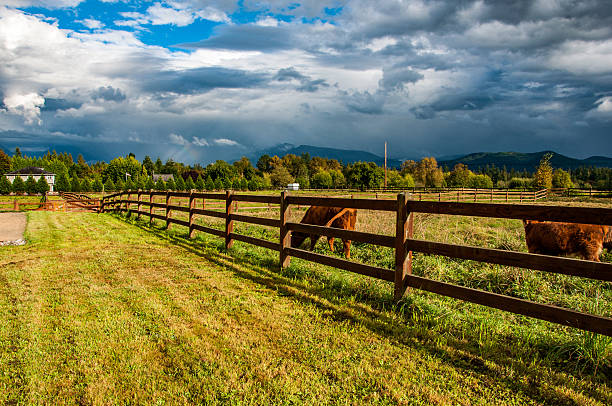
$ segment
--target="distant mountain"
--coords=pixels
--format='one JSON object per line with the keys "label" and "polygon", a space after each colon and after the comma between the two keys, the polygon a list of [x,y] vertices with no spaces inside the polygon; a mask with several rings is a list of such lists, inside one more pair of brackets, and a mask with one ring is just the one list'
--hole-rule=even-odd
{"label": "distant mountain", "polygon": [[[312,157],[320,157],[330,159],[335,159],[344,164],[352,163],[360,161],[367,162],[374,162],[382,167],[385,158],[365,151],[355,150],[347,150],[341,149],[320,147],[305,145],[296,146],[292,144],[284,143],[268,149],[257,151],[248,157],[252,162],[255,165],[260,156],[267,154],[271,156],[276,155],[280,157],[289,154],[293,154],[299,156],[307,152]],[[387,164],[391,169],[395,167],[399,168],[401,164],[400,160],[387,158]]]}
{"label": "distant mountain", "polygon": [[584,159],[578,159],[572,158],[550,151],[544,151],[532,153],[502,152],[493,153],[483,152],[470,154],[459,158],[448,160],[441,160],[438,162],[439,166],[447,166],[450,170],[458,163],[463,163],[473,170],[490,165],[494,165],[499,168],[506,166],[507,170],[514,169],[520,171],[526,169],[529,171],[534,171],[542,158],[546,153],[552,153],[551,164],[554,168],[573,169],[584,166],[603,167],[612,167],[612,158],[597,156]]}

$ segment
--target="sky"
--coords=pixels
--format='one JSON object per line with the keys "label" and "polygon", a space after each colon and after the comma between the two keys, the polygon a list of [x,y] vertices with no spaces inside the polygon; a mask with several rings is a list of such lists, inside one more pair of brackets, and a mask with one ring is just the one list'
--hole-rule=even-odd
{"label": "sky", "polygon": [[451,156],[484,151],[554,151],[579,158],[595,155],[612,156],[612,0],[452,0],[323,0],[301,1],[266,0],[154,1],[102,0],[0,0],[0,147],[12,152],[17,145],[28,155],[39,155],[50,149],[83,154],[88,161],[103,160],[130,153],[205,165],[217,159],[231,160],[282,143],[363,150],[382,155],[387,140],[391,157],[402,159]]}

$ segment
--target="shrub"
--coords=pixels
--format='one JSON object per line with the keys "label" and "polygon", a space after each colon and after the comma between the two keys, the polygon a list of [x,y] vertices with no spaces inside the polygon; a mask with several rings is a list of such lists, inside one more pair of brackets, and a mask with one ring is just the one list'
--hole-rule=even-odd
{"label": "shrub", "polygon": [[44,176],[41,176],[37,182],[36,183],[36,192],[44,195],[45,194],[50,190],[50,187],[47,182]]}
{"label": "shrub", "polygon": [[162,178],[160,176],[158,180],[155,184],[155,190],[160,191],[165,191],[166,189],[166,184]]}
{"label": "shrub", "polygon": [[111,178],[109,177],[104,184],[104,191],[107,192],[111,192],[115,191],[115,185]]}
{"label": "shrub", "polygon": [[176,190],[181,191],[185,191],[186,189],[186,185],[184,179],[183,180],[182,176],[178,176],[175,182]]}
{"label": "shrub", "polygon": [[92,185],[91,189],[95,192],[101,192],[103,189],[103,185],[101,179],[98,177],[96,177]]}
{"label": "shrub", "polygon": [[25,191],[29,194],[36,194],[37,192],[36,182],[32,176],[29,176],[25,182],[24,187],[25,185]]}
{"label": "shrub", "polygon": [[60,172],[57,177],[55,185],[55,190],[59,192],[67,192],[71,191],[71,187],[67,174],[64,172]]}
{"label": "shrub", "polygon": [[208,175],[205,182],[205,187],[207,191],[211,191],[215,189],[215,185],[210,175]]}
{"label": "shrub", "polygon": [[23,194],[25,191],[25,184],[23,180],[20,176],[17,176],[14,180],[12,186],[13,191],[18,194]]}
{"label": "shrub", "polygon": [[155,188],[155,183],[154,183],[152,178],[150,177],[149,177],[146,182],[145,185],[145,190],[154,190]]}
{"label": "shrub", "polygon": [[191,177],[188,177],[186,183],[185,181],[186,190],[190,191],[196,188],[196,186]]}
{"label": "shrub", "polygon": [[12,186],[11,183],[6,176],[2,175],[0,178],[0,195],[6,195],[10,194],[12,190]]}
{"label": "shrub", "polygon": [[201,175],[198,175],[197,179],[195,183],[195,188],[199,191],[201,192],[205,190],[206,188],[204,181]]}
{"label": "shrub", "polygon": [[484,174],[478,174],[480,175],[475,175],[470,177],[468,182],[468,186],[471,188],[492,188],[493,184],[492,180],[488,175]]}
{"label": "shrub", "polygon": [[333,181],[331,175],[326,171],[321,171],[313,175],[311,184],[313,188],[318,188],[316,189],[325,188],[331,188],[333,184]]}
{"label": "shrub", "polygon": [[528,188],[532,187],[533,179],[529,178],[511,178],[508,183],[508,188],[516,189],[519,188]]}
{"label": "shrub", "polygon": [[75,175],[72,179],[70,183],[70,190],[73,192],[80,192],[81,190],[81,186],[79,178]]}

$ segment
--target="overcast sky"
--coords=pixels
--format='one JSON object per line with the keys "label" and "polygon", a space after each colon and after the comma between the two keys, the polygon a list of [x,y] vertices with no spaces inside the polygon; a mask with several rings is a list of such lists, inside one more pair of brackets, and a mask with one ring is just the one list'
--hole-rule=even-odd
{"label": "overcast sky", "polygon": [[0,0],[0,147],[12,151],[17,145],[30,154],[39,154],[51,148],[81,152],[91,161],[130,152],[205,164],[219,158],[229,159],[283,142],[368,151],[382,155],[385,139],[394,158],[453,155],[483,151],[533,151],[550,150],[581,158],[593,155],[612,155],[612,0],[536,0],[532,1],[316,0],[301,2],[277,0],[148,1],[88,0]]}

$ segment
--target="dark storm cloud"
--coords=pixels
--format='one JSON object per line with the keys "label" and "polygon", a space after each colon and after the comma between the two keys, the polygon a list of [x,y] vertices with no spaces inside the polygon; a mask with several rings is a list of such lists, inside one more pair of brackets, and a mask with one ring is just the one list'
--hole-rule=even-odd
{"label": "dark storm cloud", "polygon": [[425,77],[420,73],[413,70],[409,68],[392,68],[390,69],[384,69],[383,74],[383,78],[380,82],[380,86],[385,90],[402,89],[405,83],[413,83]]}
{"label": "dark storm cloud", "polygon": [[105,87],[101,87],[96,90],[92,95],[92,99],[102,99],[108,101],[114,101],[119,102],[125,100],[126,96],[120,89],[116,89],[111,86],[107,86]]}
{"label": "dark storm cloud", "polygon": [[154,75],[145,80],[143,86],[143,90],[150,92],[168,92],[180,94],[193,94],[206,92],[216,88],[249,88],[264,85],[269,79],[269,75],[234,69],[230,69],[219,67],[204,67],[180,71],[164,71]]}
{"label": "dark storm cloud", "polygon": [[345,93],[343,95],[344,102],[349,111],[371,115],[381,114],[383,112],[384,98],[379,94],[372,94],[367,91],[363,92]]}
{"label": "dark storm cloud", "polygon": [[77,109],[81,107],[83,103],[78,101],[69,100],[60,98],[45,98],[45,101],[41,111],[49,111],[66,110],[71,108],[75,108]]}
{"label": "dark storm cloud", "polygon": [[274,27],[251,25],[227,25],[220,26],[211,38],[197,42],[180,44],[179,47],[188,48],[197,48],[220,49],[246,51],[273,51],[292,48],[294,45],[292,42],[292,31],[286,27]]}
{"label": "dark storm cloud", "polygon": [[295,89],[301,92],[314,92],[318,90],[322,87],[329,87],[329,84],[323,79],[312,79],[308,76],[302,74],[292,67],[280,69],[274,77],[274,80],[282,82],[287,82],[295,80],[301,84]]}

